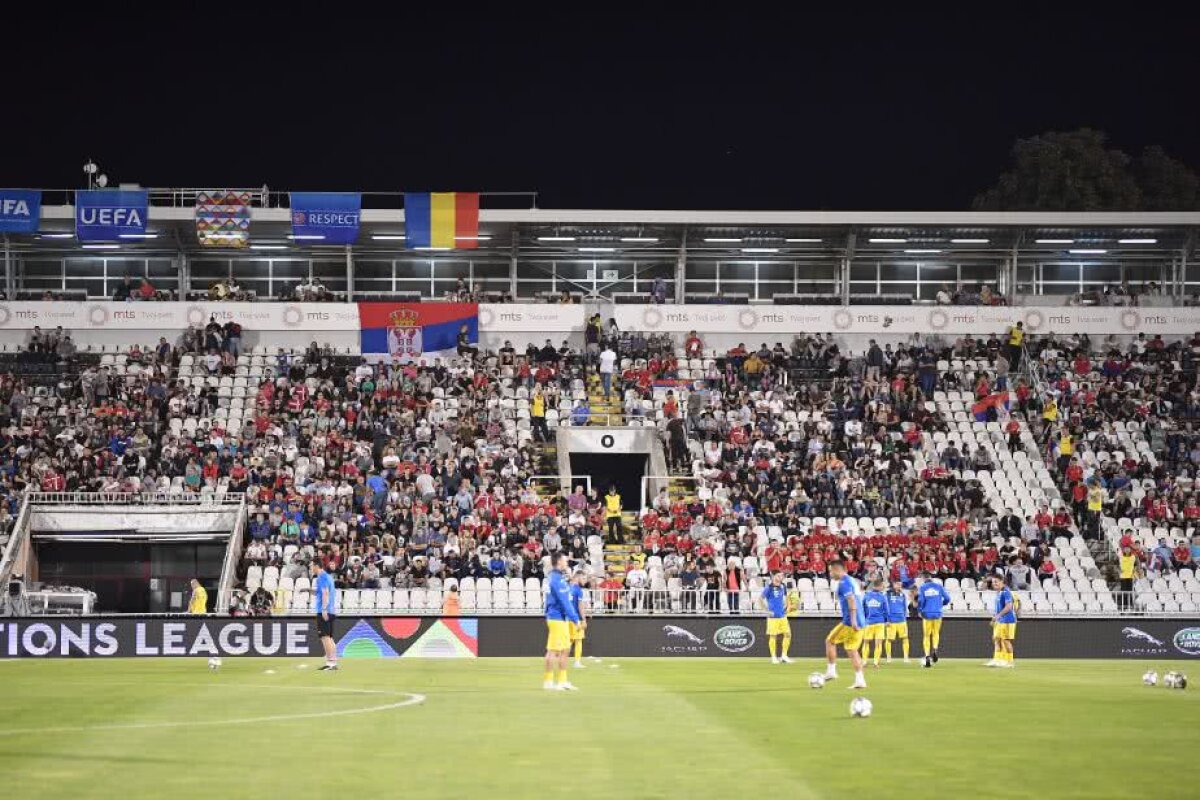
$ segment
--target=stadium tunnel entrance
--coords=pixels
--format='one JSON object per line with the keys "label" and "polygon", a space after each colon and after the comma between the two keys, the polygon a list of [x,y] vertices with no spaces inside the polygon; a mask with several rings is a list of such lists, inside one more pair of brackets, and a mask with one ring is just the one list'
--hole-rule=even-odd
{"label": "stadium tunnel entrance", "polygon": [[[642,507],[641,489],[642,479],[647,473],[649,454],[634,454],[572,453],[570,459],[572,476],[590,475],[593,486],[603,498],[607,493],[610,487],[615,485],[622,499],[622,506],[625,511],[640,511]],[[572,484],[583,483],[582,478],[572,478]]]}

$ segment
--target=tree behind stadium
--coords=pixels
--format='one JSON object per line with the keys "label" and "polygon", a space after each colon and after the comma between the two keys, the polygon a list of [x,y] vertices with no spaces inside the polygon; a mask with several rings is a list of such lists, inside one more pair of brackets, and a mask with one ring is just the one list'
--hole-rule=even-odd
{"label": "tree behind stadium", "polygon": [[989,211],[1179,211],[1200,209],[1200,178],[1186,165],[1170,156],[1158,145],[1146,147],[1136,159],[1109,145],[1103,132],[1085,128],[1069,132],[1051,132],[1017,141],[1012,150],[1012,165],[1000,177],[996,185],[976,196],[972,204],[973,209]]}

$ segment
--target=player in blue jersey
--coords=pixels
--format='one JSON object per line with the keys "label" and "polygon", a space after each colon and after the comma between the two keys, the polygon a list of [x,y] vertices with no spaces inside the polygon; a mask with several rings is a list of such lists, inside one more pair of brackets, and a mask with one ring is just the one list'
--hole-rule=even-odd
{"label": "player in blue jersey", "polygon": [[826,680],[837,679],[837,647],[842,645],[855,671],[855,679],[850,689],[866,688],[862,658],[859,652],[863,639],[863,632],[866,625],[861,588],[856,580],[848,575],[842,560],[832,560],[828,564],[830,578],[841,609],[841,621],[831,630],[826,639],[827,669],[825,675]]}
{"label": "player in blue jersey", "polygon": [[574,573],[570,588],[571,600],[579,618],[579,623],[569,623],[569,629],[574,652],[574,668],[585,668],[582,659],[582,653],[587,624],[587,614],[588,602],[586,586],[588,579],[587,573],[582,569],[577,569]]}
{"label": "player in blue jersey", "polygon": [[991,619],[993,633],[994,649],[993,659],[985,666],[1007,668],[1014,667],[1014,651],[1013,647],[1016,629],[1018,601],[1010,589],[1006,586],[1002,577],[997,575],[991,578],[992,587],[997,593]]}
{"label": "player in blue jersey", "polygon": [[863,602],[866,624],[864,631],[864,641],[867,646],[867,651],[863,661],[871,660],[878,668],[883,652],[886,633],[887,609],[887,600],[884,591],[886,584],[882,578],[876,578],[871,581],[868,589],[863,596]]}
{"label": "player in blue jersey", "polygon": [[919,585],[916,591],[916,606],[922,621],[924,657],[923,665],[928,668],[939,661],[938,653],[944,608],[950,604],[951,598],[942,585],[934,581],[929,572],[921,572]]}
{"label": "player in blue jersey", "polygon": [[788,597],[789,593],[787,587],[783,583],[783,572],[775,572],[772,576],[771,581],[762,591],[761,596],[767,608],[767,617],[766,636],[772,664],[791,663],[788,653],[791,639],[790,623],[787,617],[789,609]]}
{"label": "player in blue jersey", "polygon": [[892,641],[899,639],[901,643],[904,663],[910,663],[910,643],[908,631],[907,618],[910,601],[910,597],[901,580],[895,580],[886,595],[887,607],[887,617],[885,639],[885,653],[886,659],[890,664],[892,649]]}
{"label": "player in blue jersey", "polygon": [[566,575],[567,561],[564,552],[555,552],[551,558],[551,571],[547,579],[548,589],[545,599],[545,615],[548,631],[545,661],[544,690],[576,690],[567,678],[567,664],[571,644],[569,623],[579,624],[580,619],[571,599],[571,593]]}
{"label": "player in blue jersey", "polygon": [[336,644],[334,640],[334,625],[337,612],[337,591],[333,577],[324,567],[320,559],[313,559],[310,569],[313,580],[313,589],[314,603],[317,617],[316,624],[318,634],[325,656],[325,662],[320,671],[338,671]]}

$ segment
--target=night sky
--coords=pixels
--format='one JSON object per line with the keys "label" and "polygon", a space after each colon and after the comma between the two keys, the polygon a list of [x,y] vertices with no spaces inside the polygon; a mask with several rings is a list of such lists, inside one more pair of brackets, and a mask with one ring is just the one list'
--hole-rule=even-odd
{"label": "night sky", "polygon": [[337,16],[357,3],[327,3],[248,13],[253,4],[161,3],[104,17],[51,4],[45,16],[6,7],[4,121],[0,125],[0,186],[79,187],[85,158],[94,158],[113,180],[155,186],[354,190],[537,190],[545,208],[845,209],[958,210],[994,181],[1017,137],[1087,126],[1099,128],[1130,155],[1152,143],[1200,169],[1200,53],[1195,30],[1200,12],[1107,15],[1102,5],[1084,13],[1034,11],[999,16],[1009,5],[974,6],[951,16],[906,5],[906,12],[882,15],[856,4],[856,13],[790,12],[716,4],[723,14],[706,19],[703,4],[658,14],[606,4],[580,4],[552,13],[511,11],[483,19],[466,4],[448,4],[441,16],[395,11]]}

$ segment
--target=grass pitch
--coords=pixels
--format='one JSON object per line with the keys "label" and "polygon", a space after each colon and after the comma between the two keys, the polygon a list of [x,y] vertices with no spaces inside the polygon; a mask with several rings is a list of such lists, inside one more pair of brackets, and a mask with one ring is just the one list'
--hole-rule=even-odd
{"label": "grass pitch", "polygon": [[775,667],[763,659],[632,659],[597,662],[572,675],[580,693],[543,692],[540,662],[535,659],[346,661],[338,674],[317,673],[315,660],[226,659],[223,669],[211,672],[203,659],[90,660],[0,662],[0,773],[11,796],[25,798],[289,798],[397,796],[423,798],[743,798],[766,794],[796,798],[868,797],[1196,798],[1187,766],[1200,743],[1200,687],[1179,691],[1143,686],[1139,677],[1147,668],[1200,671],[1197,662],[1025,661],[1009,672],[946,660],[932,670],[896,664],[868,672],[874,716],[852,720],[847,676],[819,691],[807,688],[807,674],[822,667],[812,659]]}

